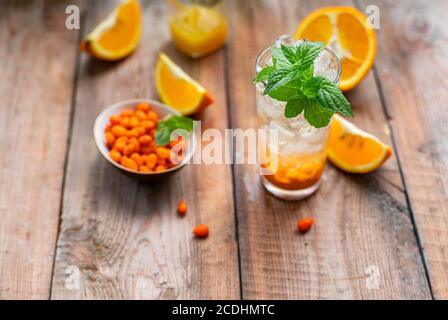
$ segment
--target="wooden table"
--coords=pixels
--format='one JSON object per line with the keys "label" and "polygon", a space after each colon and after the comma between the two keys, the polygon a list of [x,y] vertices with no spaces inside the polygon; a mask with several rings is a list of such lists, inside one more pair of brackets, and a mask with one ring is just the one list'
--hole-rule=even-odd
{"label": "wooden table", "polygon": [[[0,239],[0,299],[75,299],[141,299],[330,299],[441,299],[448,298],[448,113],[446,101],[448,84],[448,32],[446,26],[448,2],[442,0],[420,1],[350,1],[228,0],[231,37],[226,48],[201,60],[190,60],[173,49],[167,28],[168,6],[164,1],[142,1],[144,12],[144,32],[138,50],[129,58],[119,63],[98,62],[78,52],[79,39],[112,9],[116,1],[6,1],[0,3]],[[157,52],[164,51],[215,95],[218,102],[200,115],[203,128],[255,128],[254,62],[256,55],[278,35],[293,32],[301,19],[314,9],[326,5],[352,5],[362,9],[373,3],[380,8],[381,28],[377,33],[379,45],[375,66],[359,87],[348,94],[355,113],[353,121],[393,146],[395,155],[377,172],[360,176],[345,174],[329,165],[322,188],[316,195],[303,202],[281,202],[262,190],[255,167],[238,165],[191,165],[169,180],[153,185],[143,185],[114,171],[97,152],[92,137],[92,125],[98,113],[113,102],[136,97],[156,97],[153,78]],[[70,3],[81,7],[81,30],[67,30],[65,9]],[[310,215],[318,221],[312,231],[304,237],[295,232],[296,220]],[[211,237],[202,241],[194,240],[190,231],[197,223],[208,223],[211,228]],[[176,204],[183,197],[191,205],[188,215],[182,219],[176,215]],[[79,270],[80,290],[68,281],[78,274],[72,270]]]}

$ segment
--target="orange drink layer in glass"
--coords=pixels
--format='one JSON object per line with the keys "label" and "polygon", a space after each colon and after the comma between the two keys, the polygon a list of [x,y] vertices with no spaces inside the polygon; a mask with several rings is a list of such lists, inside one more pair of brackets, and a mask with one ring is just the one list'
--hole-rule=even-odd
{"label": "orange drink layer in glass", "polygon": [[210,6],[202,5],[200,1],[193,4],[188,4],[178,3],[176,6],[176,12],[170,19],[170,29],[173,41],[177,48],[184,53],[193,58],[198,58],[211,53],[222,47],[227,40],[228,32],[228,24],[225,16],[219,9],[219,5]]}
{"label": "orange drink layer in glass", "polygon": [[[327,146],[330,124],[322,128],[316,128],[309,124],[305,118],[303,112],[294,118],[286,118],[284,114],[286,103],[272,98],[263,94],[267,83],[259,82],[256,87],[258,128],[265,130],[267,136],[266,143],[259,145],[261,152],[262,182],[265,188],[276,197],[286,200],[301,200],[313,194],[319,187],[321,178],[324,172],[327,156]],[[324,76],[337,84],[340,73],[340,65],[336,56],[329,49],[324,49],[314,63],[314,74]],[[264,66],[272,64],[271,46],[262,52],[257,59],[256,69],[258,73]],[[290,45],[298,45],[298,42],[287,36],[281,36],[273,46],[280,47],[281,44]]]}

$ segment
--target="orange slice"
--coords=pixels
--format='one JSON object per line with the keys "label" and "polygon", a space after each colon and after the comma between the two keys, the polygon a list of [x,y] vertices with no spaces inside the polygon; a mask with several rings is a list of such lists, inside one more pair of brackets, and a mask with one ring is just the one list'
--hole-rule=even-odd
{"label": "orange slice", "polygon": [[352,7],[325,7],[317,10],[308,15],[300,24],[295,34],[295,38],[300,39],[304,38],[313,41],[322,41],[337,55],[341,63],[342,70],[339,88],[344,91],[348,91],[358,85],[370,69],[374,61],[376,53],[376,36],[374,31],[364,14]]}
{"label": "orange slice", "polygon": [[132,53],[135,49],[141,37],[141,9],[138,0],[128,0],[117,6],[113,12],[104,20],[84,39],[82,41],[80,46],[82,50],[99,59],[104,60],[113,61],[122,59]]}
{"label": "orange slice", "polygon": [[214,101],[213,97],[197,82],[194,80],[177,65],[164,54],[162,52],[159,56],[156,68],[156,84],[161,100],[184,115],[190,115],[198,112],[204,109]]}
{"label": "orange slice", "polygon": [[392,154],[392,149],[374,136],[361,130],[353,124],[336,114],[331,127],[328,145],[328,155],[329,159],[335,166],[344,171],[352,173],[367,173],[373,171],[382,165]]}

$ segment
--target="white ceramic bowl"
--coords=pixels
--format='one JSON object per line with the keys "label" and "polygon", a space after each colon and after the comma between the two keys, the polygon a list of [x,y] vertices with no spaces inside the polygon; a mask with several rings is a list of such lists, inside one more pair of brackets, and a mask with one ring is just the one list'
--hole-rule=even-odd
{"label": "white ceramic bowl", "polygon": [[148,182],[155,181],[170,175],[184,167],[190,160],[194,153],[195,147],[195,140],[194,133],[191,134],[188,145],[189,147],[186,151],[186,155],[181,163],[174,167],[161,172],[139,172],[131,170],[112,160],[109,156],[109,150],[106,145],[105,136],[105,129],[109,122],[110,115],[118,115],[123,109],[134,109],[138,103],[147,103],[151,105],[153,110],[158,114],[161,119],[169,115],[180,115],[177,111],[159,102],[148,99],[133,99],[116,103],[102,111],[97,117],[94,125],[93,132],[95,143],[101,155],[114,167],[124,174],[144,182]]}

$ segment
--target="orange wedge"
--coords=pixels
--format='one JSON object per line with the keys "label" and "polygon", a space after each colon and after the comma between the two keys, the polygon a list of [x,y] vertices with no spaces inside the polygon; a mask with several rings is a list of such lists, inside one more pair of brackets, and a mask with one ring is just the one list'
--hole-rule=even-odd
{"label": "orange wedge", "polygon": [[156,86],[162,101],[184,115],[190,115],[201,111],[208,106],[214,101],[213,97],[197,82],[193,79],[163,53],[162,52],[159,56],[156,68]]}
{"label": "orange wedge", "polygon": [[103,60],[114,61],[122,59],[132,53],[135,49],[141,37],[141,9],[138,0],[127,0],[115,8],[115,10],[92,31],[86,38],[82,40],[80,47],[82,51],[84,51],[97,58]]}
{"label": "orange wedge", "polygon": [[328,158],[335,166],[344,171],[351,173],[367,173],[373,171],[382,165],[392,154],[392,149],[374,136],[361,130],[353,124],[336,114],[331,127],[328,145]]}
{"label": "orange wedge", "polygon": [[373,64],[376,53],[376,36],[374,31],[364,14],[352,7],[325,7],[317,10],[308,15],[300,24],[295,34],[295,38],[300,39],[304,38],[313,41],[322,41],[337,55],[341,62],[342,71],[339,86],[341,90],[347,91],[358,85],[370,69]]}

